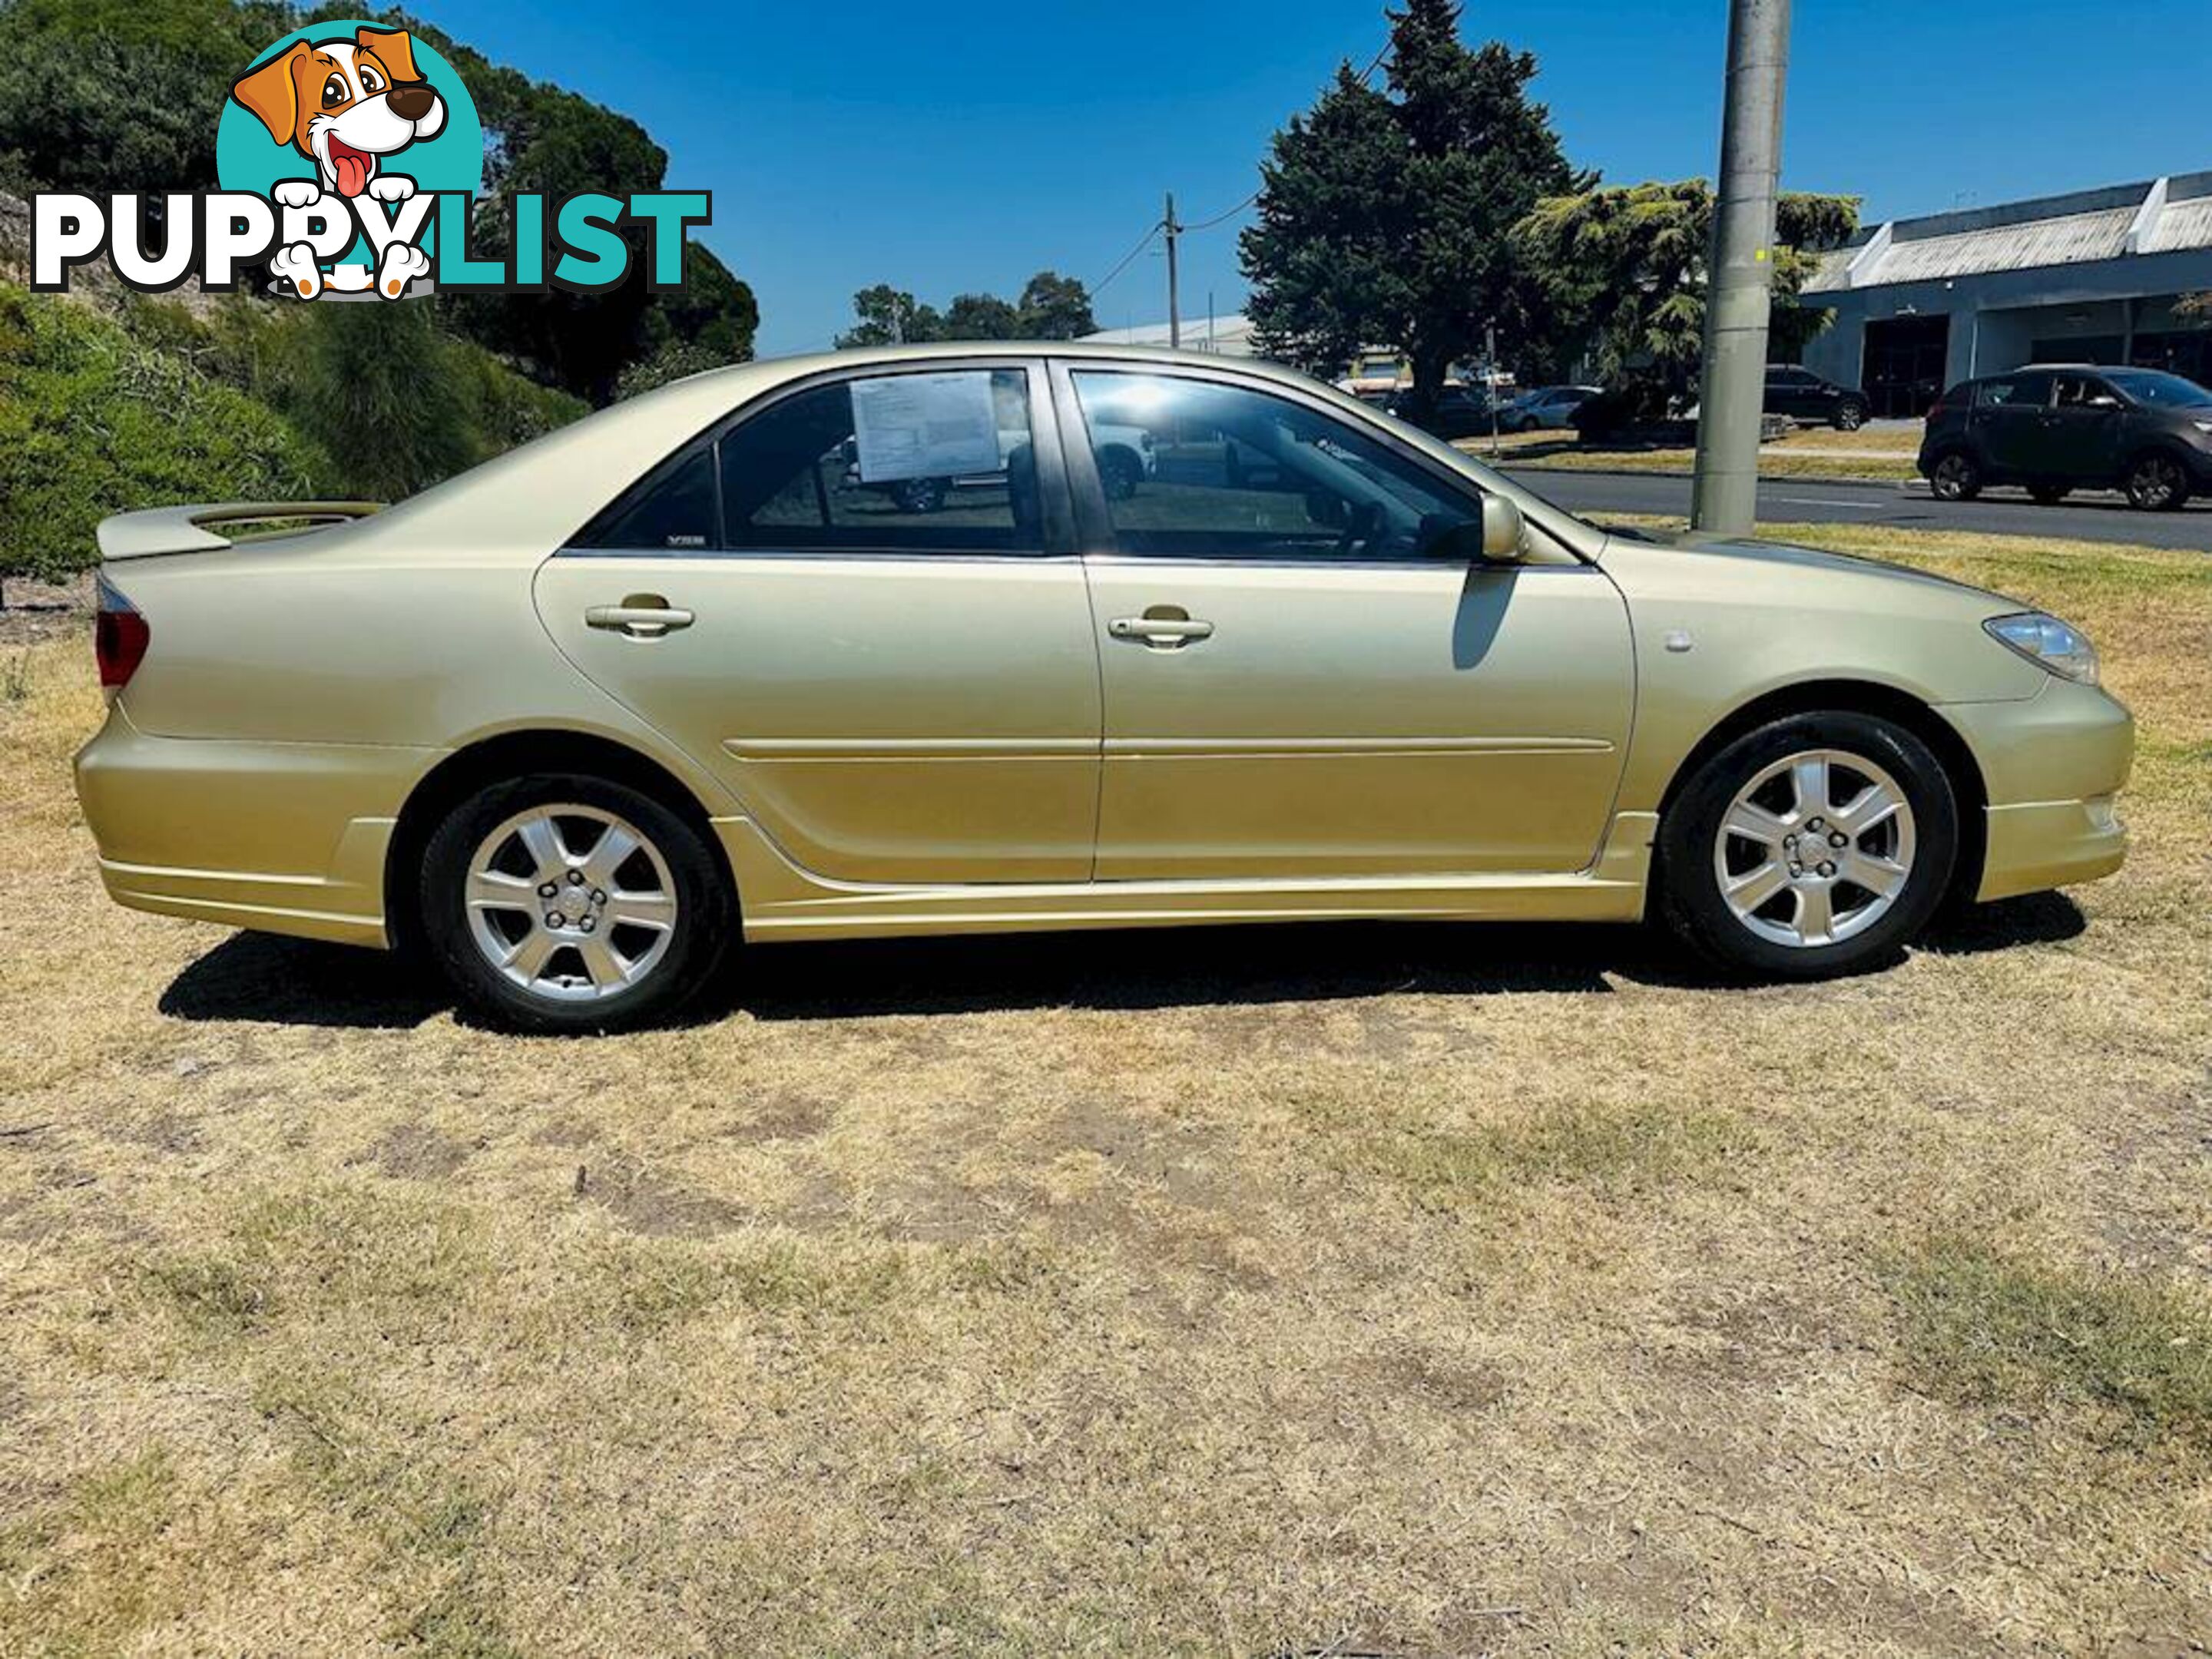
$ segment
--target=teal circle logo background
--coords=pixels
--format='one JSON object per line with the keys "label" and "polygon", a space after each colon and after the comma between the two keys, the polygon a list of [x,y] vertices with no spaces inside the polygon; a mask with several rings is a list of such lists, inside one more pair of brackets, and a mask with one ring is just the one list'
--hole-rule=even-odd
{"label": "teal circle logo background", "polygon": [[[446,124],[434,137],[416,142],[386,159],[386,169],[414,178],[419,191],[465,191],[473,195],[481,188],[483,154],[483,134],[475,103],[457,73],[436,50],[417,37],[410,37],[416,65],[446,105]],[[315,179],[316,164],[294,146],[274,142],[261,120],[233,97],[226,97],[216,137],[217,175],[222,189],[267,195],[279,179]],[[288,51],[295,41],[353,40],[358,28],[388,31],[392,25],[368,18],[320,21],[282,37],[234,75],[234,80]]]}
{"label": "teal circle logo background", "polygon": [[[434,137],[416,142],[383,159],[383,170],[413,178],[419,194],[439,191],[465,191],[473,196],[482,188],[483,135],[475,103],[459,76],[441,54],[418,36],[410,36],[416,67],[445,104],[446,123]],[[216,137],[216,171],[222,189],[268,196],[281,179],[318,179],[316,163],[295,146],[273,141],[260,119],[233,97],[225,97]],[[358,28],[388,31],[392,25],[370,18],[323,21],[283,36],[234,73],[233,81],[289,51],[295,42],[353,41]],[[357,239],[338,263],[367,263],[368,250],[365,240]],[[427,249],[434,247],[434,235],[427,228],[418,244]]]}

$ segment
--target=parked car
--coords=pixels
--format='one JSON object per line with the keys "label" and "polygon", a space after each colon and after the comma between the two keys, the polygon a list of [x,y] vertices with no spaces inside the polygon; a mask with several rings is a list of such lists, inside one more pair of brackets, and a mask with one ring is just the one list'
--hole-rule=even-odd
{"label": "parked car", "polygon": [[1844,431],[1856,431],[1866,422],[1869,407],[1864,394],[1856,389],[1844,387],[1794,365],[1770,365],[1766,369],[1763,409],[1765,413],[1826,423]]}
{"label": "parked car", "polygon": [[1401,392],[1389,405],[1391,413],[1428,433],[1445,440],[1487,435],[1492,430],[1492,400],[1488,393],[1479,389],[1450,384],[1441,389],[1431,406],[1424,408],[1414,392]]}
{"label": "parked car", "polygon": [[2118,488],[2137,509],[2171,510],[2183,507],[2195,491],[2212,489],[2212,390],[2162,370],[2078,366],[2033,366],[2008,374],[1969,380],[1947,391],[1929,416],[1917,465],[1940,500],[1971,501],[1990,484],[2023,484],[2039,503],[2055,504],[2076,488]]}
{"label": "parked car", "polygon": [[1577,385],[1533,388],[1503,405],[1498,420],[1502,431],[1521,434],[1542,428],[1573,428],[1575,415],[1585,402],[1600,393],[1601,388]]}
{"label": "parked car", "polygon": [[[1992,593],[1867,560],[1728,539],[1608,533],[1460,453],[1285,368],[1126,347],[965,343],[938,351],[854,351],[719,369],[615,404],[398,505],[249,503],[126,512],[101,524],[96,648],[108,717],[76,759],[76,785],[109,893],[126,906],[237,927],[418,951],[483,1017],[527,1031],[603,1030],[667,1016],[714,980],[736,943],[1353,916],[1632,921],[1650,911],[1735,971],[1815,980],[1893,957],[1948,899],[1994,898],[2100,877],[2119,866],[2132,725],[2072,628]],[[933,406],[975,408],[972,374],[1028,440],[1000,489],[927,514],[840,486],[863,398],[878,456],[946,441]],[[1106,489],[1094,416],[1196,434],[1133,500]]]}

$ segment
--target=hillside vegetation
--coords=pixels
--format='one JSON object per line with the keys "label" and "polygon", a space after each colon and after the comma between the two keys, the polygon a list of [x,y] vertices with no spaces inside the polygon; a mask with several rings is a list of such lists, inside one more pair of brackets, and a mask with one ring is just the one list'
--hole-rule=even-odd
{"label": "hillside vegetation", "polygon": [[52,188],[103,193],[215,189],[214,121],[235,75],[271,41],[313,21],[365,16],[408,29],[451,62],[471,93],[485,131],[485,176],[475,216],[485,246],[500,242],[513,194],[661,189],[668,156],[639,123],[550,82],[535,82],[399,10],[189,0],[145,9],[108,0],[0,0],[0,574],[61,580],[90,564],[98,519],[124,507],[276,495],[403,496],[606,402],[673,376],[750,357],[758,312],[750,289],[706,246],[688,245],[683,288],[655,295],[639,275],[606,295],[441,295],[398,305],[276,303],[249,295],[148,299],[123,288],[99,264],[81,268],[66,298],[27,291],[27,194]]}

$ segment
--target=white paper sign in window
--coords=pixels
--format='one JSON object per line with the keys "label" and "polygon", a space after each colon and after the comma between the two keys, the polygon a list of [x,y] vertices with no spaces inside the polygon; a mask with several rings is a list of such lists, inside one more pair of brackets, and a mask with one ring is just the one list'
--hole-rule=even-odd
{"label": "white paper sign in window", "polygon": [[858,380],[850,385],[860,482],[870,483],[929,477],[948,478],[997,472],[1003,467],[989,374],[981,371],[933,374],[908,374]]}

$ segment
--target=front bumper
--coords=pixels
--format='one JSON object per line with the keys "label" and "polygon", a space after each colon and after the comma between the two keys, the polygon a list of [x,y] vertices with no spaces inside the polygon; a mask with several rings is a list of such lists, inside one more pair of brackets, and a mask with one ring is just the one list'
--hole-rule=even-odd
{"label": "front bumper", "polygon": [[1966,740],[1981,769],[1987,793],[1983,866],[1975,897],[1984,902],[2092,880],[2114,872],[2124,860],[2127,837],[2114,802],[2130,769],[2134,747],[2134,722],[2125,708],[2101,690],[2051,678],[2038,695],[2025,701],[1944,705],[1940,710]]}
{"label": "front bumper", "polygon": [[127,907],[242,927],[354,944],[385,945],[384,863],[397,812],[413,786],[444,751],[368,745],[256,743],[151,736],[135,728],[119,703],[76,758],[76,793],[99,851],[102,880],[112,899]]}

